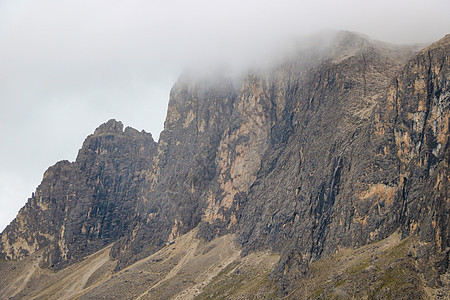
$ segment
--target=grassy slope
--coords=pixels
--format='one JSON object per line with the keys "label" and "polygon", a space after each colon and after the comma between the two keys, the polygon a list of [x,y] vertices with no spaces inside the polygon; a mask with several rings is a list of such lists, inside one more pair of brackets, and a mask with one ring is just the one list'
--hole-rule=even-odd
{"label": "grassy slope", "polygon": [[295,299],[447,299],[449,291],[448,276],[443,276],[444,288],[432,289],[425,285],[426,279],[417,268],[417,239],[412,237],[402,240],[398,233],[378,242],[356,249],[343,249],[333,256],[311,263],[306,277],[298,281],[297,288],[288,295],[280,295],[276,285],[271,279],[270,273],[279,258],[277,254],[262,252],[253,253],[244,257],[240,256],[240,251],[233,241],[234,236],[230,235],[205,243],[195,238],[196,230],[178,238],[175,243],[117,273],[112,273],[116,263],[110,259],[108,247],[59,272],[54,272],[39,268],[40,254],[37,253],[19,262],[0,262],[0,277],[7,279],[0,282],[0,299],[101,299],[268,299],[272,298]]}

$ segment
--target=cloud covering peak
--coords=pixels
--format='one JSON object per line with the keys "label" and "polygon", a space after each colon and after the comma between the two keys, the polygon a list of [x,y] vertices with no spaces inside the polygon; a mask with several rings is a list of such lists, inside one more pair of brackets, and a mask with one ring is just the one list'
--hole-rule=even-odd
{"label": "cloud covering peak", "polygon": [[3,183],[0,187],[0,229],[7,225],[39,183],[46,168],[61,159],[74,159],[83,139],[107,119],[115,118],[140,130],[150,131],[157,140],[163,125],[170,88],[183,69],[190,65],[206,67],[219,60],[241,66],[261,61],[269,54],[286,48],[294,37],[312,34],[327,28],[342,29],[361,32],[372,38],[396,43],[431,42],[444,36],[450,27],[450,2],[445,0],[357,1],[353,0],[335,1],[328,0],[306,1],[281,0],[277,1],[161,0],[132,0],[128,1],[108,0],[69,0],[65,1],[47,0],[2,0],[0,5],[0,99],[2,106],[0,113],[4,128],[0,134],[3,146],[0,155],[0,177]]}

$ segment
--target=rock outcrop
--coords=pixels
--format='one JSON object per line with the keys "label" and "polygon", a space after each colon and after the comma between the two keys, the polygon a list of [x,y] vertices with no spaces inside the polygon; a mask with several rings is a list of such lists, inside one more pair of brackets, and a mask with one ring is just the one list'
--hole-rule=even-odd
{"label": "rock outcrop", "polygon": [[[205,78],[188,73],[183,74],[172,89],[164,129],[157,144],[147,133],[128,128],[123,131],[122,124],[113,120],[99,127],[85,142],[74,163],[61,162],[50,168],[33,196],[3,233],[0,251],[3,259],[17,260],[40,249],[44,251],[43,266],[59,269],[113,243],[110,255],[117,262],[116,271],[154,253],[195,228],[198,238],[208,241],[233,233],[244,254],[262,251],[279,252],[280,258],[270,274],[282,294],[294,290],[300,280],[312,274],[309,266],[319,260],[334,255],[345,248],[358,248],[401,232],[402,237],[414,236],[410,253],[418,264],[408,263],[416,274],[426,274],[428,286],[441,286],[440,276],[449,270],[449,146],[449,65],[450,35],[417,53],[413,47],[391,45],[373,41],[354,33],[341,32],[299,49],[297,53],[270,67],[250,71],[238,80],[219,73]],[[421,289],[416,295],[425,295]]]}
{"label": "rock outcrop", "polygon": [[153,158],[156,153],[156,144],[149,133],[140,132],[128,127],[124,130],[121,122],[111,120],[101,126],[85,140],[75,162],[62,161],[51,167],[45,173],[42,182],[15,219],[2,234],[1,254],[3,259],[14,260],[30,254],[39,249],[45,249],[42,266],[59,269],[116,241],[126,233],[137,213],[137,203],[142,201],[143,188],[149,180],[149,171],[153,163]]}

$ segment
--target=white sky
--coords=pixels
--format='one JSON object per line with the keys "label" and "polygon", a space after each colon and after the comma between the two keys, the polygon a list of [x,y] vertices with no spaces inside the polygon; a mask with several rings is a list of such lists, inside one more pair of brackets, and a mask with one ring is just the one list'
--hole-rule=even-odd
{"label": "white sky", "polygon": [[333,1],[329,0],[301,1],[273,0],[229,1],[208,0],[148,0],[144,1],[92,0],[0,0],[0,118],[2,122],[0,156],[0,231],[12,220],[42,179],[43,172],[51,165],[62,159],[74,160],[83,141],[97,126],[111,118],[121,120],[125,125],[151,132],[156,140],[163,127],[170,88],[184,67],[192,64],[207,67],[211,62],[220,59],[232,62],[237,66],[260,59],[266,54],[284,47],[293,36],[309,34],[325,29],[343,29],[361,32],[373,38],[396,43],[432,42],[450,32],[450,0]]}

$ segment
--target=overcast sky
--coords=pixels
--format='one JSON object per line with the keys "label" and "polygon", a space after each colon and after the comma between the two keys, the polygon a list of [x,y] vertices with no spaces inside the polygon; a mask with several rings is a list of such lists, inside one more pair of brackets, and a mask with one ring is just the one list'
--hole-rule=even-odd
{"label": "overcast sky", "polygon": [[237,66],[262,58],[268,53],[284,47],[293,36],[309,34],[325,29],[343,29],[361,32],[373,38],[396,43],[432,42],[450,32],[450,0],[335,1],[331,0],[297,1],[173,0],[150,1],[84,0],[49,1],[45,0],[0,0],[0,92],[2,129],[0,133],[0,232],[12,220],[42,179],[43,172],[51,165],[62,159],[74,160],[83,140],[99,125],[112,118],[120,120],[126,125],[151,132],[156,140],[163,127],[170,89],[181,71],[190,64],[207,66],[218,58],[233,62]]}

